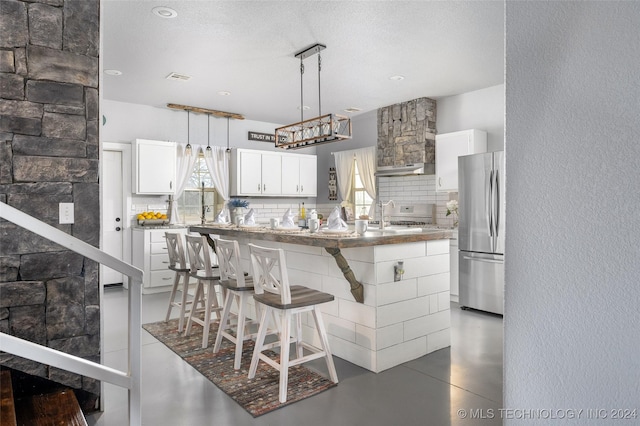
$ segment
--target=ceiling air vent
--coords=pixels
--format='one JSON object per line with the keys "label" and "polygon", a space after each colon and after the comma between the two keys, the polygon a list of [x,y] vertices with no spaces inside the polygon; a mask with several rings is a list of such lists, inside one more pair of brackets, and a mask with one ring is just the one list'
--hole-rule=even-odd
{"label": "ceiling air vent", "polygon": [[175,72],[171,72],[166,78],[167,80],[180,81],[187,81],[191,79],[191,77],[187,75],[181,74]]}

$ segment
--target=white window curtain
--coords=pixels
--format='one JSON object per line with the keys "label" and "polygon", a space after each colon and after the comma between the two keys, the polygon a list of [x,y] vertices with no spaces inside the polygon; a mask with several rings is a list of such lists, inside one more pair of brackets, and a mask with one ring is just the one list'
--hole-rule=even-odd
{"label": "white window curtain", "polygon": [[355,157],[358,167],[359,174],[365,190],[368,195],[374,200],[369,208],[369,217],[373,217],[375,208],[376,193],[375,178],[377,149],[376,145],[371,147],[354,150]]}
{"label": "white window curtain", "polygon": [[[174,201],[180,198],[186,187],[193,172],[193,169],[201,147],[197,145],[192,145],[192,149],[190,154],[185,151],[186,144],[180,142],[177,146],[177,161],[176,178],[177,182],[174,194]],[[180,223],[180,219],[178,210],[178,206],[175,201],[172,206],[171,219],[171,223]]]}
{"label": "white window curtain", "polygon": [[204,149],[204,159],[213,181],[214,186],[222,199],[226,202],[230,198],[229,193],[229,158],[224,147],[211,146],[211,151]]}
{"label": "white window curtain", "polygon": [[338,191],[342,200],[350,200],[351,194],[351,182],[353,181],[354,169],[353,164],[354,154],[354,150],[348,150],[333,153],[336,166],[336,172]]}

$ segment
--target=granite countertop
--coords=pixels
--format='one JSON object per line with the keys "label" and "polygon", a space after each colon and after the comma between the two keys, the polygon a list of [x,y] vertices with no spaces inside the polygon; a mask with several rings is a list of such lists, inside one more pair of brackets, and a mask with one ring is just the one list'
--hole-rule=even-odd
{"label": "granite countertop", "polygon": [[391,244],[399,244],[434,240],[449,239],[453,237],[452,229],[443,229],[427,228],[409,233],[375,232],[368,232],[363,235],[358,235],[354,232],[342,234],[331,234],[322,232],[310,233],[308,229],[294,228],[290,230],[284,229],[273,230],[265,226],[249,227],[239,227],[227,225],[208,224],[210,225],[191,225],[188,231],[203,234],[224,235],[234,237],[242,237],[255,239],[330,248],[339,248],[362,247]]}

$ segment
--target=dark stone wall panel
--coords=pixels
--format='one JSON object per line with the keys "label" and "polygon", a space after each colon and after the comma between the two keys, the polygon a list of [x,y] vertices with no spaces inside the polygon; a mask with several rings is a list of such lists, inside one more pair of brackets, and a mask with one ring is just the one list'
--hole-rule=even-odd
{"label": "dark stone wall panel", "polygon": [[86,326],[86,333],[90,335],[98,335],[100,331],[100,307],[96,305],[92,306],[87,306],[85,310]]}
{"label": "dark stone wall panel", "polygon": [[10,308],[19,306],[40,305],[46,302],[46,291],[44,281],[18,281],[16,282],[8,282],[0,283],[0,308]]}
{"label": "dark stone wall panel", "polygon": [[99,53],[99,1],[66,1],[64,4],[64,19],[63,50],[80,54],[97,57]]}
{"label": "dark stone wall panel", "polygon": [[13,167],[12,163],[13,157],[11,142],[9,141],[2,141],[0,144],[0,184],[9,184],[13,182],[12,173]]}
{"label": "dark stone wall panel", "polygon": [[46,345],[45,309],[45,305],[34,305],[30,306],[23,306],[15,307],[10,309],[9,327],[12,335],[36,343]]}
{"label": "dark stone wall panel", "polygon": [[99,340],[98,336],[80,336],[64,339],[54,340],[50,342],[50,347],[54,349],[63,351],[63,352],[82,357],[88,357],[99,354],[98,353],[95,348],[99,348]]}
{"label": "dark stone wall panel", "polygon": [[50,367],[49,372],[48,379],[60,384],[71,387],[77,389],[82,389],[82,376],[60,369],[54,367]]}
{"label": "dark stone wall panel", "polygon": [[78,238],[96,247],[99,247],[100,239],[100,230],[99,215],[97,216],[93,213],[100,210],[99,187],[99,183],[75,183],[73,188],[75,208],[75,223],[73,227],[73,235]]}
{"label": "dark stone wall panel", "polygon": [[16,74],[0,73],[0,95],[5,99],[23,100],[25,96],[24,83],[24,78]]}
{"label": "dark stone wall panel", "polygon": [[15,70],[16,74],[26,77],[28,75],[27,60],[26,48],[18,48],[14,50],[14,56]]}
{"label": "dark stone wall panel", "polygon": [[59,157],[86,157],[86,144],[83,140],[65,139],[16,135],[12,144],[13,150],[13,154],[17,155],[34,156]]}
{"label": "dark stone wall panel", "polygon": [[83,159],[27,156],[14,156],[14,181],[20,182],[97,182],[98,174],[98,161]]}
{"label": "dark stone wall panel", "polygon": [[[17,280],[19,267],[20,263],[20,256],[6,256],[2,255],[0,258],[0,283],[3,283]],[[2,305],[2,292],[0,289],[0,305]]]}
{"label": "dark stone wall panel", "polygon": [[44,109],[45,113],[49,112],[54,113],[77,115],[85,116],[85,107],[83,106],[56,105],[54,104],[45,104]]}
{"label": "dark stone wall panel", "polygon": [[42,127],[41,118],[28,118],[0,115],[0,132],[8,132],[25,134],[30,135],[40,135]]}
{"label": "dark stone wall panel", "polygon": [[86,116],[87,120],[99,120],[99,94],[97,89],[93,88],[85,88]]}
{"label": "dark stone wall panel", "polygon": [[58,49],[62,49],[62,9],[39,3],[34,3],[29,5],[28,9],[29,23],[29,30],[30,44],[37,45]]}
{"label": "dark stone wall panel", "polygon": [[85,118],[82,116],[65,114],[49,113],[44,113],[42,121],[42,135],[49,137],[85,140],[86,136],[86,128],[87,124]]}
{"label": "dark stone wall panel", "polygon": [[43,365],[27,359],[16,356],[6,353],[0,353],[0,364],[23,372],[29,374],[36,376],[43,377],[47,377],[48,371],[48,366]]}
{"label": "dark stone wall panel", "polygon": [[[42,252],[55,252],[65,250],[62,247],[26,229],[9,222],[0,222],[0,247],[2,247],[2,255],[7,255],[22,254]],[[69,230],[71,225],[66,225]]]}
{"label": "dark stone wall panel", "polygon": [[14,54],[12,50],[0,50],[0,72],[7,73],[14,73],[15,71],[14,58]]}
{"label": "dark stone wall panel", "polygon": [[94,87],[98,87],[98,61],[97,57],[90,57],[68,52],[36,46],[29,46],[28,51],[29,65],[28,74],[31,79],[42,80],[50,80],[69,83],[79,84],[85,86]]}
{"label": "dark stone wall panel", "polygon": [[100,302],[99,265],[98,263],[88,258],[84,258],[84,269],[83,273],[85,281],[85,305],[98,305],[99,307]]}
{"label": "dark stone wall panel", "polygon": [[[83,257],[76,253],[69,251],[63,252],[37,253],[30,254],[26,254],[21,257],[20,275],[23,280],[44,280],[53,278],[68,277],[64,279],[78,278],[81,275],[83,263]],[[75,290],[75,292],[83,296],[79,300],[84,301],[84,282],[81,280]],[[47,300],[50,300],[52,288],[48,281],[47,286]],[[75,280],[73,283],[77,284]]]}
{"label": "dark stone wall panel", "polygon": [[42,104],[26,101],[8,100],[0,99],[0,115],[25,118],[35,118],[42,119],[44,109]]}
{"label": "dark stone wall panel", "polygon": [[32,80],[27,83],[27,99],[32,102],[56,104],[79,105],[83,105],[84,99],[84,93],[83,86],[77,84],[73,84],[43,81],[36,81]]}
{"label": "dark stone wall panel", "polygon": [[28,29],[27,8],[25,3],[11,0],[2,0],[0,6],[2,10],[2,19],[0,19],[0,47],[17,47],[26,45],[28,42]]}
{"label": "dark stone wall panel", "polygon": [[71,183],[65,182],[40,182],[38,183],[17,183],[6,187],[6,189],[0,186],[0,190],[10,194],[29,194],[52,195],[71,195],[73,187]]}
{"label": "dark stone wall panel", "polygon": [[59,219],[59,207],[58,203],[63,202],[73,202],[73,197],[70,195],[60,195],[54,196],[50,195],[30,194],[8,194],[8,204],[50,225],[54,226],[58,225]]}

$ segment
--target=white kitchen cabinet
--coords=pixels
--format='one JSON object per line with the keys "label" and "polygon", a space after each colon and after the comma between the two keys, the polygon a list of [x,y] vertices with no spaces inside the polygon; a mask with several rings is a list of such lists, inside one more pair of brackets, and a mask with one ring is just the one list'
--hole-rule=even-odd
{"label": "white kitchen cabinet", "polygon": [[157,141],[140,139],[136,139],[133,143],[132,155],[133,163],[133,192],[137,194],[173,194],[175,190],[176,180],[176,145],[172,142]]}
{"label": "white kitchen cabinet", "polygon": [[313,197],[317,195],[317,157],[313,155],[294,154],[269,151],[263,151],[243,149],[234,149],[231,155],[230,174],[231,196],[286,196]]}
{"label": "white kitchen cabinet", "polygon": [[472,129],[468,130],[436,135],[435,167],[436,173],[436,191],[449,192],[458,192],[458,157],[487,151],[487,133],[481,130]]}
{"label": "white kitchen cabinet", "polygon": [[317,196],[317,157],[313,155],[282,154],[282,196],[296,196],[313,197]]}
{"label": "white kitchen cabinet", "polygon": [[146,294],[170,291],[176,273],[168,268],[169,262],[168,250],[166,244],[165,232],[175,232],[183,235],[187,233],[187,228],[154,229],[134,228],[132,234],[132,265],[144,271],[142,293]]}
{"label": "white kitchen cabinet", "polygon": [[459,248],[458,241],[458,230],[453,231],[453,236],[450,240],[450,300],[455,302],[459,302],[459,259],[458,252]]}

